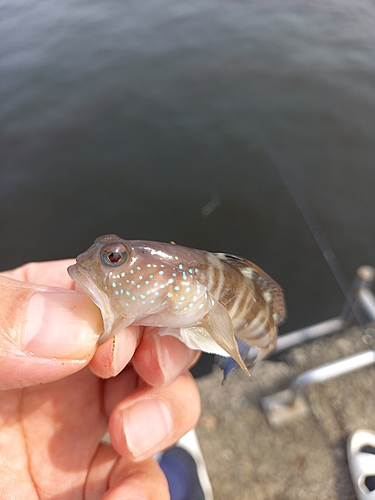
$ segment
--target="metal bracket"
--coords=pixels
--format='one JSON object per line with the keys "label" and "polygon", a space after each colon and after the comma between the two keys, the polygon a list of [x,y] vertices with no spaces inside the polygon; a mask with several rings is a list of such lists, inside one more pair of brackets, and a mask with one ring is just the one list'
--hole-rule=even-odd
{"label": "metal bracket", "polygon": [[[370,365],[375,364],[375,350],[367,350],[320,366],[303,373],[291,381],[287,389],[262,398],[261,404],[270,425],[276,427],[308,413],[308,406],[301,393],[302,388],[310,384],[325,381]],[[343,328],[350,311],[344,308],[342,317],[332,319],[285,335],[279,339],[276,351],[280,351],[309,340],[338,331]],[[363,266],[358,269],[356,278],[353,284],[353,290],[357,304],[370,322],[375,321],[375,297],[370,288],[373,284],[375,277],[375,269],[369,266]]]}
{"label": "metal bracket", "polygon": [[291,388],[289,388],[284,390],[262,398],[261,401],[261,405],[268,421],[271,427],[278,427],[287,423],[301,416],[306,416],[309,412],[309,408],[303,396],[294,392]]}
{"label": "metal bracket", "polygon": [[367,350],[341,359],[333,362],[324,364],[318,367],[305,372],[292,380],[288,388],[284,390],[262,398],[261,404],[266,415],[267,419],[271,426],[277,427],[295,418],[308,413],[308,407],[301,393],[303,387],[311,384],[325,381],[359,369],[369,365],[375,364],[375,351],[371,350]]}

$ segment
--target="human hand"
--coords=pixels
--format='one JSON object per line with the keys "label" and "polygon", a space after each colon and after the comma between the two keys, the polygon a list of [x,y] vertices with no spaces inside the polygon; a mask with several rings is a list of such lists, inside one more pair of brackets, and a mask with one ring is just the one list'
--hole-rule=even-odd
{"label": "human hand", "polygon": [[[197,359],[197,354],[173,337],[160,337],[155,329],[129,327],[98,347],[97,341],[102,328],[100,312],[86,295],[75,290],[76,286],[65,271],[72,260],[32,264],[0,274],[0,497],[11,500],[20,498],[113,500],[120,499],[169,499],[168,489],[164,476],[151,455],[171,445],[196,424],[200,409],[197,389],[187,369]],[[99,442],[108,427],[113,447]]]}

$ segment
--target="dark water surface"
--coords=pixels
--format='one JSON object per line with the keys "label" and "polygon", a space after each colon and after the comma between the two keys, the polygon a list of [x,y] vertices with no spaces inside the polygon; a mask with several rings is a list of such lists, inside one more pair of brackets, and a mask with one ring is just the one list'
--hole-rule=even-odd
{"label": "dark water surface", "polygon": [[71,257],[87,248],[95,237],[112,231],[127,239],[140,238],[170,241],[211,250],[240,254],[256,262],[282,284],[287,294],[289,318],[284,331],[323,320],[341,312],[342,296],[269,156],[267,144],[276,153],[278,162],[296,179],[337,254],[349,280],[360,264],[375,264],[375,6],[373,1],[221,0],[86,1],[0,0],[0,114],[2,122],[0,180],[0,269],[6,269],[28,261]]}

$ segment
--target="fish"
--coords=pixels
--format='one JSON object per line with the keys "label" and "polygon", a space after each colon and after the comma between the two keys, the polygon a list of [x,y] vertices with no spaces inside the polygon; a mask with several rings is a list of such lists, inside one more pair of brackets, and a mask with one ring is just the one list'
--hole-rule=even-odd
{"label": "fish", "polygon": [[[159,335],[174,335],[192,349],[197,349],[229,359],[221,366],[229,371],[237,364],[249,375],[244,359],[246,352],[242,346],[255,346],[258,350],[257,358],[262,359],[275,347],[277,335],[277,326],[287,317],[283,289],[259,267],[244,258],[224,253],[214,253],[169,243],[138,240],[125,240],[113,234],[98,237],[89,249],[76,257],[76,263],[68,268],[69,275],[87,294],[101,310],[104,329],[99,342],[103,342],[128,325],[138,325],[159,327]],[[242,347],[240,355],[239,343]]]}

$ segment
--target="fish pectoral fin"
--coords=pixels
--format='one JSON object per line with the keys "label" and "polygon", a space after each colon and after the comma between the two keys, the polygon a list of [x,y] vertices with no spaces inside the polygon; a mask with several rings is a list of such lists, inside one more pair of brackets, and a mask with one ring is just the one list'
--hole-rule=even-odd
{"label": "fish pectoral fin", "polygon": [[210,336],[227,354],[233,358],[248,375],[250,375],[246,366],[240,354],[235,336],[235,334],[232,321],[225,307],[211,296],[211,300],[213,304],[212,308],[204,317],[200,322],[203,328],[207,331]]}
{"label": "fish pectoral fin", "polygon": [[174,335],[185,343],[189,348],[202,350],[202,351],[223,356],[228,356],[228,353],[218,345],[215,341],[210,335],[206,328],[200,324],[189,327],[184,327],[180,328],[177,335]]}
{"label": "fish pectoral fin", "polygon": [[206,314],[198,324],[189,327],[173,328],[166,327],[159,330],[159,335],[170,335],[175,337],[182,341],[191,349],[196,349],[226,357],[230,356],[235,360],[248,375],[250,375],[246,366],[240,354],[235,336],[232,322],[224,306],[210,296],[211,301],[213,305],[211,310]]}
{"label": "fish pectoral fin", "polygon": [[160,328],[158,332],[160,336],[167,336],[165,335],[173,336],[177,338],[190,348],[196,350],[200,350],[225,357],[229,356],[227,352],[218,345],[212,338],[206,329],[202,325],[198,324],[190,327],[184,327],[176,328],[170,327]]}

